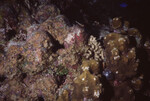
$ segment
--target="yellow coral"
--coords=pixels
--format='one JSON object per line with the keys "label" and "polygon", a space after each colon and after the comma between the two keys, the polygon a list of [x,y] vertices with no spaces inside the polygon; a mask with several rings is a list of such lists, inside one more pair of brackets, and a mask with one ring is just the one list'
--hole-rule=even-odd
{"label": "yellow coral", "polygon": [[87,70],[85,70],[81,75],[74,80],[74,84],[72,85],[74,85],[74,89],[72,97],[72,101],[83,101],[83,99],[91,99],[95,100],[93,99],[98,99],[102,91],[102,85],[103,84],[99,83],[98,77],[93,75]]}
{"label": "yellow coral", "polygon": [[[99,62],[93,59],[89,60],[83,60],[82,63],[82,67],[83,71],[87,69],[91,69],[89,70],[91,71],[95,74],[98,74],[99,70]],[[88,68],[88,67],[89,67],[90,68]]]}

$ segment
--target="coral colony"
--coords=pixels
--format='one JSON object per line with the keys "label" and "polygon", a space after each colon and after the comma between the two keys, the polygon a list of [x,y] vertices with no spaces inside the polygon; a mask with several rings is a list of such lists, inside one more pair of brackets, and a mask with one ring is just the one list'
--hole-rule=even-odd
{"label": "coral colony", "polygon": [[[14,2],[17,0],[7,1],[12,3],[10,4],[4,3],[0,8],[0,101],[138,101],[136,98],[136,93],[142,92],[143,96],[150,97],[150,89],[144,87],[144,73],[138,71],[143,67],[141,63],[143,61],[139,56],[139,49],[143,48],[146,52],[150,51],[150,41],[146,41],[142,44],[143,37],[138,29],[129,26],[129,22],[120,17],[116,17],[108,19],[109,24],[105,25],[104,24],[99,28],[100,32],[98,37],[87,33],[82,24],[69,24],[69,22],[65,16],[61,14],[60,10],[54,5],[47,0],[38,0],[34,4],[28,0],[24,0],[23,6],[18,2]],[[121,3],[120,6],[124,8],[129,5],[125,3]],[[99,1],[93,0],[93,5]],[[139,101],[145,101],[144,99]],[[150,53],[148,53],[149,57]]]}

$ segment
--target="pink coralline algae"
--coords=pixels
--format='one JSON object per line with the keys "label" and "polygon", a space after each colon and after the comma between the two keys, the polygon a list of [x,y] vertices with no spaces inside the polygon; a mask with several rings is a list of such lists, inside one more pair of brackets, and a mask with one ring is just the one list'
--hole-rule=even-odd
{"label": "pink coralline algae", "polygon": [[73,26],[71,29],[70,33],[68,33],[67,38],[66,36],[64,44],[65,48],[69,48],[68,47],[76,44],[77,45],[81,45],[84,41],[83,33],[84,35],[83,29],[77,26]]}

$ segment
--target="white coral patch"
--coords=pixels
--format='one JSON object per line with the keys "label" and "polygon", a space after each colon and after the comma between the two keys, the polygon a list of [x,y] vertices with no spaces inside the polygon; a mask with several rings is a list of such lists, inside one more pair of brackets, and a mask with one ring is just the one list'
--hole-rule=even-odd
{"label": "white coral patch", "polygon": [[114,60],[116,60],[120,58],[119,54],[118,56],[116,56],[115,55]]}
{"label": "white coral patch", "polygon": [[75,37],[74,33],[69,33],[71,34],[68,34],[67,38],[64,40],[68,43],[72,43],[72,42],[75,38]]}
{"label": "white coral patch", "polygon": [[86,80],[84,79],[86,78],[82,78],[82,81]]}
{"label": "white coral patch", "polygon": [[75,28],[74,27],[73,32],[69,33],[66,38],[65,41],[65,42],[69,43],[73,43],[75,39],[75,35],[80,36],[81,30],[79,28]]}
{"label": "white coral patch", "polygon": [[83,71],[88,70],[89,70],[89,67],[82,67],[82,69]]}
{"label": "white coral patch", "polygon": [[76,29],[75,32],[77,35],[78,36],[80,36],[81,30],[80,29]]}
{"label": "white coral patch", "polygon": [[120,42],[124,41],[123,42],[127,41],[123,38],[119,38],[118,41]]}
{"label": "white coral patch", "polygon": [[100,94],[99,90],[94,90],[94,96],[98,98],[100,95]]}

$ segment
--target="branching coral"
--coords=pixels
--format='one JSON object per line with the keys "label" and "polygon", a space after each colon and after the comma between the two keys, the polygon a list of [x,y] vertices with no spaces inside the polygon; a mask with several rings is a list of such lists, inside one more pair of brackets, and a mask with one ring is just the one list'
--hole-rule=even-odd
{"label": "branching coral", "polygon": [[104,57],[103,52],[104,54],[102,47],[98,41],[97,43],[96,37],[95,37],[91,35],[88,41],[88,45],[86,46],[85,47],[85,51],[83,55],[83,57],[84,55],[86,59],[94,59],[98,61],[100,61],[104,60]]}

